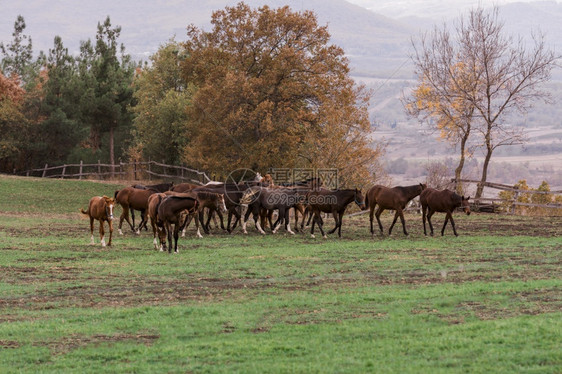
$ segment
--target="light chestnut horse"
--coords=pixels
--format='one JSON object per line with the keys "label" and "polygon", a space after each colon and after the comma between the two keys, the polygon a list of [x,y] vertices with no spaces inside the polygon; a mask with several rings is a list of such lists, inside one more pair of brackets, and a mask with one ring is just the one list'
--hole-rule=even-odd
{"label": "light chestnut horse", "polygon": [[[159,192],[152,189],[140,189],[132,187],[126,187],[122,189],[115,191],[114,197],[116,202],[122,206],[123,210],[119,220],[118,230],[120,235],[124,234],[121,229],[124,220],[126,220],[133,232],[140,235],[140,230],[144,225],[146,228],[147,218],[145,212],[148,207],[148,199],[150,195]],[[141,222],[135,230],[134,214],[133,210],[139,210],[141,213]],[[131,211],[132,223],[129,219],[129,211]]]}
{"label": "light chestnut horse", "polygon": [[93,232],[94,230],[94,220],[98,220],[100,223],[99,231],[101,244],[104,248],[106,245],[104,237],[104,221],[108,222],[110,232],[108,246],[111,246],[113,229],[112,222],[113,218],[113,211],[115,204],[115,199],[105,196],[95,196],[90,199],[87,212],[80,208],[81,213],[89,216],[90,220],[91,240],[90,244],[95,244]]}

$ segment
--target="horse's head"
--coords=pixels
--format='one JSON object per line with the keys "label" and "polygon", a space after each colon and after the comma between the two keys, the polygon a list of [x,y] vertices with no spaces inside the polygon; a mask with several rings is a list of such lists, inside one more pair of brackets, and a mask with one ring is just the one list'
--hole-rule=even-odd
{"label": "horse's head", "polygon": [[469,215],[470,215],[470,206],[469,201],[470,197],[466,197],[466,199],[463,195],[461,198],[461,207],[466,214]]}
{"label": "horse's head", "polygon": [[366,208],[365,199],[360,189],[355,189],[355,202],[359,207],[361,210],[365,210]]}
{"label": "horse's head", "polygon": [[265,186],[269,186],[269,187],[274,185],[274,182],[272,177],[270,174],[266,174],[265,176],[260,179],[260,183]]}
{"label": "horse's head", "polygon": [[107,215],[109,221],[114,220],[113,211],[115,204],[115,198],[111,198],[104,195],[103,198],[105,201],[105,205],[106,217]]}

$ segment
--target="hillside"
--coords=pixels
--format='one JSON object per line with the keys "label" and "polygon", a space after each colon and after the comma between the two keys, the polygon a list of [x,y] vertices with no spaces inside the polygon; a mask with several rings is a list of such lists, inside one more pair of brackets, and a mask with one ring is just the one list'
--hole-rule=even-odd
{"label": "hillside", "polygon": [[[440,1],[401,1],[379,1],[377,7],[368,9],[342,0],[270,0],[266,1],[248,0],[248,4],[255,7],[265,3],[272,7],[288,5],[295,10],[310,9],[317,13],[320,24],[328,25],[334,43],[343,47],[349,57],[353,77],[373,90],[370,111],[375,139],[389,142],[386,158],[389,162],[401,158],[418,161],[421,154],[427,160],[435,158],[455,157],[456,153],[445,145],[436,141],[434,135],[426,133],[419,124],[406,118],[399,97],[414,83],[411,64],[408,55],[411,51],[411,38],[432,27],[434,23],[450,22],[459,15],[460,9],[468,9],[469,0],[457,0],[444,7]],[[43,0],[26,1],[2,2],[3,15],[0,19],[0,41],[10,41],[15,17],[21,13],[27,22],[27,33],[33,37],[35,53],[41,50],[46,51],[51,47],[54,36],[59,34],[72,53],[78,53],[79,42],[95,36],[97,23],[110,14],[113,25],[122,25],[121,40],[136,60],[145,60],[170,38],[183,39],[188,23],[209,30],[211,11],[236,4],[235,0],[213,0],[204,2],[191,0],[147,1],[84,1],[62,0],[54,2]],[[499,154],[513,164],[519,165],[521,157],[528,156],[531,169],[546,170],[536,178],[546,178],[561,174],[562,162],[554,162],[544,165],[540,161],[547,156],[555,160],[562,160],[562,143],[558,132],[561,126],[562,111],[556,103],[562,102],[562,68],[553,72],[553,80],[548,86],[552,93],[553,103],[538,103],[527,115],[514,118],[514,124],[530,129],[530,141],[524,148],[516,147],[500,150]],[[561,50],[562,28],[559,21],[562,16],[562,4],[551,1],[528,3],[512,3],[501,6],[500,13],[505,20],[505,29],[509,34],[529,40],[534,32],[545,32],[547,44],[556,50]],[[365,6],[373,4],[370,0],[356,1]],[[539,139],[533,135],[536,129],[541,129]],[[401,181],[404,175],[393,175],[396,181]],[[416,163],[416,169],[425,167]],[[512,176],[510,181],[521,176]]]}

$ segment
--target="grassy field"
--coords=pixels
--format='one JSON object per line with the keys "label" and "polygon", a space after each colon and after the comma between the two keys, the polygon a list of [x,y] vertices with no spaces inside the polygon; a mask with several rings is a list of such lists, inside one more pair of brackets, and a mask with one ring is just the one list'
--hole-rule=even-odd
{"label": "grassy field", "polygon": [[[233,373],[380,373],[499,372],[562,373],[562,217],[521,217],[475,214],[468,216],[456,214],[458,238],[447,228],[445,237],[425,237],[419,214],[406,216],[410,237],[403,237],[400,226],[391,237],[369,237],[367,215],[344,218],[343,238],[311,239],[308,234],[259,236],[252,227],[250,235],[215,233],[202,239],[196,239],[192,226],[180,241],[180,253],[176,255],[154,251],[148,231],[135,236],[127,227],[123,236],[116,234],[112,247],[90,246],[89,221],[77,211],[94,195],[112,194],[120,185],[81,181],[40,180],[0,176],[0,373],[38,372]],[[437,214],[433,223],[440,228],[444,216]],[[392,217],[387,214],[383,223],[387,228]]]}

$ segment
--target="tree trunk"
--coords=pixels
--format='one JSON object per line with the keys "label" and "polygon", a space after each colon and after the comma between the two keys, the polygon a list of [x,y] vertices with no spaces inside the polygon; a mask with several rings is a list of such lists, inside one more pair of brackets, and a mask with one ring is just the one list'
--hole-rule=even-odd
{"label": "tree trunk", "polygon": [[110,126],[109,137],[109,148],[110,156],[109,154],[110,160],[110,164],[112,165],[111,170],[111,177],[114,178],[115,170],[115,165],[114,146],[114,128]]}
{"label": "tree trunk", "polygon": [[492,146],[487,146],[487,151],[484,162],[482,172],[481,180],[477,188],[475,199],[481,198],[481,197],[483,193],[484,184],[487,180],[487,171],[492,154],[493,150]]}
{"label": "tree trunk", "polygon": [[462,137],[460,145],[460,149],[461,153],[459,163],[455,171],[456,187],[456,191],[457,193],[462,195],[463,193],[463,187],[461,183],[460,182],[463,166],[464,168],[465,158],[465,153],[466,143],[468,139],[468,133],[464,133],[466,134]]}

